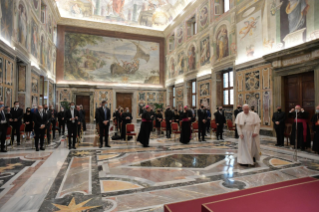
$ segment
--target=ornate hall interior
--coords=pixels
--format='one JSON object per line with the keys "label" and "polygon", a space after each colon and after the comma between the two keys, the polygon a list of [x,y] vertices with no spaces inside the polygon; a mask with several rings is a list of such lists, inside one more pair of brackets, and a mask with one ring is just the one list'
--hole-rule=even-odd
{"label": "ornate hall interior", "polygon": [[[0,7],[0,199],[0,212],[163,212],[298,211],[312,212],[319,211],[316,198],[319,194],[319,0],[0,0]],[[249,140],[245,133],[250,123],[244,115],[254,116],[255,131]],[[250,156],[251,163],[242,162],[245,151],[252,155],[255,147],[257,156]],[[16,116],[21,109],[21,116]],[[171,127],[171,135],[167,134]],[[100,143],[106,137],[107,141]]]}

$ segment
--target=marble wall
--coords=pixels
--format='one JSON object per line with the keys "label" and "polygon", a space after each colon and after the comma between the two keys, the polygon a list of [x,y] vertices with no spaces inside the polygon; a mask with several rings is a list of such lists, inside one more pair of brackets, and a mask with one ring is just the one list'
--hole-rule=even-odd
{"label": "marble wall", "polygon": [[246,103],[255,108],[255,112],[260,116],[261,120],[261,126],[263,127],[270,128],[272,125],[271,117],[272,115],[272,67],[270,63],[266,65],[258,66],[257,67],[241,70],[236,72],[236,77],[237,95],[234,101],[241,105]]}

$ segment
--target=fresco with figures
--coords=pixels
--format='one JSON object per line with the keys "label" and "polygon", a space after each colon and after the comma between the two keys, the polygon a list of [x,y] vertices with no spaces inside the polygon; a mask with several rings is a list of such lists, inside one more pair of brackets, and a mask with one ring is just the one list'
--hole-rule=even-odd
{"label": "fresco with figures", "polygon": [[83,34],[71,33],[66,33],[65,38],[64,79],[71,81],[90,81],[112,83],[158,84],[160,84],[159,63],[159,43],[131,40]]}
{"label": "fresco with figures", "polygon": [[60,0],[56,0],[58,8],[62,16],[75,19],[95,21],[106,23],[114,23],[122,25],[136,26],[139,27],[146,28],[165,29],[171,20],[179,14],[191,0],[144,0],[142,1],[130,0]]}

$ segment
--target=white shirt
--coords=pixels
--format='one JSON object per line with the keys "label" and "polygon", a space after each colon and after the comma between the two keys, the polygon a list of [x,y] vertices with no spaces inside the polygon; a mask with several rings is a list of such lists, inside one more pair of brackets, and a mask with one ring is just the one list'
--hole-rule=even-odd
{"label": "white shirt", "polygon": [[[74,118],[74,109],[71,109],[71,114],[72,118]],[[76,122],[73,120],[72,123]]]}

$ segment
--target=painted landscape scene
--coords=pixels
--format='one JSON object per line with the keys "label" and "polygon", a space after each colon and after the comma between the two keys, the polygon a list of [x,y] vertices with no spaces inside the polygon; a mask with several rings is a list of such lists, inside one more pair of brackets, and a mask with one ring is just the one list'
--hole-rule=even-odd
{"label": "painted landscape scene", "polygon": [[146,84],[160,84],[159,69],[159,60],[160,54],[159,47],[159,43],[132,40],[75,33],[65,33],[64,72],[64,79],[71,81],[86,81],[112,83],[123,83]]}

